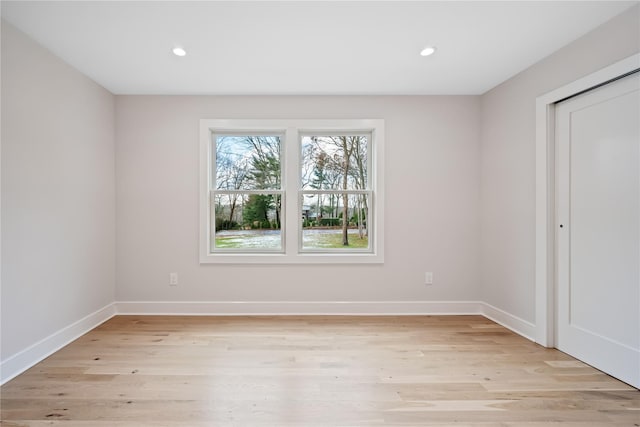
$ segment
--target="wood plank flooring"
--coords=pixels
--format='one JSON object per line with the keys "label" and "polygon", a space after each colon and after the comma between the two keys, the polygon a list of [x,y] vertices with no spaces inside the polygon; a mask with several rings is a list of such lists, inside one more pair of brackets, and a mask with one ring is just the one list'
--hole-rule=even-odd
{"label": "wood plank flooring", "polygon": [[436,426],[640,426],[640,392],[556,350],[545,349],[480,316],[349,317],[345,316],[219,317],[117,316],[1,387],[0,417],[2,426],[113,426]]}

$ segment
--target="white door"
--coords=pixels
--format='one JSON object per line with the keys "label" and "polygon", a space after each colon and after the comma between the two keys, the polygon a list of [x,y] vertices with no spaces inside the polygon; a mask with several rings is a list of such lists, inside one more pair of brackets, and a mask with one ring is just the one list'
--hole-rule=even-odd
{"label": "white door", "polygon": [[636,73],[560,103],[556,106],[556,184],[557,227],[556,348],[636,387],[640,387],[640,92],[640,74]]}

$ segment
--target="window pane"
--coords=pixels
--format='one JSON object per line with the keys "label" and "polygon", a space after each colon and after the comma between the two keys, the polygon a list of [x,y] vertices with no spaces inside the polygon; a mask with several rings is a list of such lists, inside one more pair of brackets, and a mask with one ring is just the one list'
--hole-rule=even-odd
{"label": "window pane", "polygon": [[324,250],[331,249],[350,249],[364,251],[370,249],[368,224],[370,200],[368,194],[352,194],[328,192],[317,194],[302,194],[302,249]]}
{"label": "window pane", "polygon": [[212,240],[212,250],[229,250],[242,249],[265,250],[282,250],[281,210],[282,206],[282,197],[278,194],[258,194],[232,193],[230,194],[215,194],[213,208],[215,223],[210,227],[215,230]]}
{"label": "window pane", "polygon": [[217,135],[215,139],[216,167],[215,178],[215,188],[219,190],[279,189],[281,188],[281,166],[280,162],[281,142],[280,136],[227,136]]}
{"label": "window pane", "polygon": [[342,136],[302,136],[301,141],[301,189],[330,190],[343,190],[368,189],[368,149],[369,137],[360,135],[353,136],[346,135]]}

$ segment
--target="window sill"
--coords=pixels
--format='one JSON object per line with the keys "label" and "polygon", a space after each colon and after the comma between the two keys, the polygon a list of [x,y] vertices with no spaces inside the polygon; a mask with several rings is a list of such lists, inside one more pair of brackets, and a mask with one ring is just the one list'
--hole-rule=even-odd
{"label": "window sill", "polygon": [[243,254],[231,253],[227,254],[219,253],[208,255],[200,257],[200,264],[383,264],[384,260],[383,256],[375,253],[358,253],[350,254],[338,253],[334,254],[326,253],[310,253],[288,254],[276,253],[270,254],[266,253],[262,254]]}

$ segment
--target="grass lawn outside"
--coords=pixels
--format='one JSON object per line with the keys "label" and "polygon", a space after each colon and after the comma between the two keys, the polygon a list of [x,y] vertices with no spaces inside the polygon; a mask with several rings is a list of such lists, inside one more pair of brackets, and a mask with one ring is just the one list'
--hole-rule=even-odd
{"label": "grass lawn outside", "polygon": [[338,249],[350,248],[357,249],[368,249],[368,235],[361,239],[358,235],[356,230],[349,230],[348,238],[349,244],[348,246],[343,246],[342,241],[342,229],[339,230],[331,230],[331,233],[310,233],[309,230],[303,230],[303,248],[308,249],[327,249],[325,248]]}
{"label": "grass lawn outside", "polygon": [[[232,230],[217,232],[215,236],[215,244],[217,248],[245,249],[249,248],[260,249],[278,249],[281,247],[280,230]],[[303,229],[303,249],[368,249],[368,235],[361,239],[358,235],[357,229],[349,229],[349,246],[342,246],[342,229]]]}

